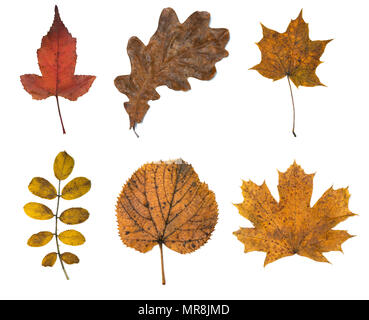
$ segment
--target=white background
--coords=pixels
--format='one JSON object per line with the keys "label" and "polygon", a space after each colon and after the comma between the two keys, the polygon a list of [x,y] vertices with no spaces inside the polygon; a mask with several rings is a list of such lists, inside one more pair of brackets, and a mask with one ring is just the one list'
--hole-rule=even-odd
{"label": "white background", "polygon": [[[62,135],[54,97],[36,102],[22,87],[18,76],[27,73],[39,73],[36,54],[42,38],[50,28],[54,13],[54,1],[1,1],[0,10],[1,49],[0,54],[0,135],[1,139],[0,178],[0,298],[45,299],[63,298],[100,299],[203,299],[368,298],[369,242],[368,161],[368,80],[367,1],[261,1],[170,0],[124,1],[57,1],[62,19],[77,41],[77,61],[76,74],[92,74],[98,76],[89,92],[74,102],[60,99],[67,135]],[[296,255],[282,259],[264,268],[265,252],[243,254],[243,246],[231,232],[251,224],[239,215],[232,203],[241,202],[241,179],[262,183],[264,179],[277,200],[277,170],[284,171],[296,160],[309,173],[316,172],[312,205],[331,184],[336,188],[350,186],[350,210],[361,215],[349,219],[337,227],[358,236],[343,244],[344,254],[333,252],[325,254],[332,264],[319,263]],[[215,192],[219,208],[219,220],[211,240],[197,251],[189,255],[182,255],[165,248],[166,286],[161,285],[159,247],[144,255],[124,246],[118,236],[115,214],[116,199],[124,183],[136,169],[146,162],[180,158],[192,164],[202,180]],[[117,91],[113,83],[115,76],[131,73],[125,46],[130,36],[138,36],[146,45],[156,29],[161,10],[169,6],[174,7],[182,23],[193,11],[204,10],[211,13],[211,27],[224,27],[230,29],[231,39],[227,47],[230,55],[217,64],[218,73],[212,81],[190,80],[192,91],[176,92],[165,87],[158,88],[162,98],[152,103],[142,125],[138,125],[139,140],[129,129],[129,120],[122,103],[128,99]],[[54,221],[31,220],[23,211],[23,204],[39,200],[26,189],[33,176],[41,176],[56,184],[52,168],[55,156],[64,149],[75,158],[75,169],[70,177],[85,176],[92,180],[92,189],[85,197],[69,202],[62,202],[62,210],[72,206],[83,206],[91,212],[90,220],[75,227],[86,236],[87,242],[81,247],[71,248],[63,245],[62,250],[74,251],[80,258],[80,264],[66,267],[71,279],[66,282],[58,261],[53,268],[40,267],[44,254],[56,250],[54,241],[41,248],[29,248],[26,243],[31,234],[53,229]],[[260,61],[260,53],[255,43],[262,38],[261,24],[283,33],[292,18],[296,18],[301,8],[310,28],[310,39],[315,40],[335,39],[327,46],[317,73],[320,79],[328,87],[294,88],[297,113],[296,125],[297,139],[291,135],[292,111],[287,78],[274,82],[249,69]],[[55,201],[41,201],[55,209]]]}

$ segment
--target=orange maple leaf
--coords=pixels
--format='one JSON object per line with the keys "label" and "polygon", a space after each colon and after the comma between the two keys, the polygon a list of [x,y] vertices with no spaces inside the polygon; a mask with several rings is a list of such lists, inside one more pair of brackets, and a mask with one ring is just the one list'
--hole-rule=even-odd
{"label": "orange maple leaf", "polygon": [[279,172],[279,183],[278,187],[280,199],[279,203],[274,199],[265,183],[259,186],[250,181],[243,182],[242,189],[244,200],[242,204],[236,204],[240,214],[252,222],[255,228],[242,228],[234,233],[245,246],[245,253],[253,251],[262,251],[267,253],[264,265],[268,264],[284,257],[296,254],[307,257],[319,262],[329,262],[322,253],[332,251],[342,251],[341,244],[353,236],[344,231],[331,229],[341,222],[354,215],[348,208],[348,203],[350,195],[347,188],[335,189],[331,188],[327,190],[314,206],[310,207],[311,196],[313,189],[313,180],[314,174],[305,174],[301,167],[295,163],[284,173]]}
{"label": "orange maple leaf", "polygon": [[290,79],[297,87],[302,86],[312,87],[314,86],[323,85],[320,81],[316,74],[316,69],[321,63],[320,58],[324,51],[327,45],[331,40],[315,41],[309,40],[309,31],[308,24],[302,19],[302,10],[296,19],[291,21],[285,33],[280,33],[266,27],[262,24],[263,34],[261,41],[257,43],[262,55],[262,61],[251,69],[258,71],[263,76],[274,80],[275,81],[283,78],[287,76],[291,94],[293,106],[293,129],[292,131],[295,137],[295,110]]}
{"label": "orange maple leaf", "polygon": [[21,81],[24,88],[33,98],[38,100],[45,99],[51,96],[55,96],[57,101],[58,111],[64,135],[65,133],[64,126],[60,110],[59,101],[58,97],[60,96],[73,101],[77,100],[77,98],[87,93],[89,89],[96,77],[88,75],[74,75],[77,57],[76,52],[76,38],[73,38],[61,20],[57,6],[55,6],[55,14],[53,23],[47,35],[43,37],[41,47],[37,52],[39,66],[42,76],[34,74],[26,74],[21,76]]}

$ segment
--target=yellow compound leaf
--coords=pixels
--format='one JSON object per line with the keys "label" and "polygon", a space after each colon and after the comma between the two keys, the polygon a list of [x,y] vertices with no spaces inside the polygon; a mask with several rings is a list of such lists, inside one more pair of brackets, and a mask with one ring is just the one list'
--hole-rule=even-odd
{"label": "yellow compound leaf", "polygon": [[73,246],[77,246],[81,245],[86,241],[84,236],[79,232],[75,230],[67,230],[65,231],[60,233],[58,237],[60,241],[64,243],[65,244]]}
{"label": "yellow compound leaf", "polygon": [[43,231],[36,234],[33,234],[29,239],[27,243],[29,246],[34,247],[41,247],[49,243],[53,237],[53,233],[47,231]]}
{"label": "yellow compound leaf", "polygon": [[75,254],[68,252],[66,252],[61,255],[61,258],[65,263],[70,264],[75,264],[79,263],[79,259]]}
{"label": "yellow compound leaf", "polygon": [[87,178],[81,177],[76,178],[68,183],[61,189],[64,184],[62,181],[68,178],[74,169],[74,159],[65,151],[59,153],[55,158],[53,167],[55,176],[58,180],[58,190],[46,179],[38,177],[33,178],[29,185],[29,189],[34,195],[48,199],[57,199],[55,203],[56,208],[55,213],[48,207],[40,203],[30,202],[24,205],[24,210],[27,215],[35,219],[44,220],[55,218],[54,223],[55,233],[43,231],[31,236],[28,241],[28,245],[34,247],[40,247],[45,245],[56,235],[55,243],[57,250],[46,255],[42,261],[42,266],[49,267],[53,266],[58,257],[66,279],[70,280],[64,264],[74,264],[79,262],[79,258],[74,254],[67,252],[61,255],[59,250],[60,242],[69,245],[76,246],[81,245],[86,241],[84,236],[79,232],[75,230],[66,230],[58,235],[58,221],[71,225],[79,224],[85,221],[89,218],[89,212],[85,209],[77,207],[68,209],[61,213],[60,208],[64,206],[63,199],[70,200],[79,198],[90,190],[91,186],[91,182]]}
{"label": "yellow compound leaf", "polygon": [[63,199],[67,200],[71,200],[76,199],[82,196],[88,192],[90,190],[91,186],[91,181],[88,179],[84,177],[78,177],[69,182],[63,189],[61,195]]}
{"label": "yellow compound leaf", "polygon": [[80,208],[71,208],[64,211],[59,218],[62,222],[66,224],[73,225],[82,223],[88,219],[89,217],[89,213],[86,209]]}
{"label": "yellow compound leaf", "polygon": [[244,199],[243,203],[236,205],[240,214],[251,222],[255,228],[242,228],[234,233],[243,244],[245,253],[253,251],[261,251],[267,253],[264,266],[281,258],[297,254],[321,262],[329,262],[322,253],[332,251],[342,251],[341,244],[353,236],[344,231],[331,229],[341,222],[354,215],[348,208],[348,204],[350,195],[347,188],[337,189],[329,188],[311,208],[310,204],[313,188],[313,180],[314,174],[306,174],[295,162],[285,173],[279,173],[279,182],[278,187],[280,199],[279,203],[274,199],[265,183],[259,186],[250,181],[242,183],[242,191]]}
{"label": "yellow compound leaf", "polygon": [[65,180],[71,173],[74,167],[74,160],[68,153],[64,151],[65,152],[60,152],[56,157],[54,163],[54,171],[55,177],[59,180]]}
{"label": "yellow compound leaf", "polygon": [[40,203],[32,202],[25,204],[24,209],[25,213],[30,217],[34,219],[43,220],[48,220],[54,217],[54,215],[51,209],[44,205]]}
{"label": "yellow compound leaf", "polygon": [[55,264],[57,257],[57,253],[55,252],[53,252],[48,254],[43,258],[42,262],[42,266],[47,267],[51,267]]}
{"label": "yellow compound leaf", "polygon": [[[124,244],[143,253],[150,251],[154,246],[159,245],[161,253],[163,245],[182,254],[190,253],[198,249],[208,241],[217,223],[218,211],[214,193],[210,191],[206,183],[202,183],[191,165],[180,159],[179,160],[146,164],[135,172],[125,185],[118,199],[116,210],[120,236]],[[165,284],[164,271],[163,273],[163,284]]]}
{"label": "yellow compound leaf", "polygon": [[47,180],[43,178],[39,177],[34,177],[36,178],[33,178],[28,187],[29,191],[35,195],[39,197],[51,200],[57,197],[57,192],[54,186]]}

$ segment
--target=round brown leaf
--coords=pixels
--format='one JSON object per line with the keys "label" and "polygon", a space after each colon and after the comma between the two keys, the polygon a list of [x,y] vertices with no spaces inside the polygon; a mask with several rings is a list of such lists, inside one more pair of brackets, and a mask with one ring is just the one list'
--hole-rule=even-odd
{"label": "round brown leaf", "polygon": [[36,178],[33,178],[28,187],[30,192],[39,197],[47,199],[52,199],[56,198],[57,194],[57,192],[54,186],[47,180],[43,178],[39,177],[34,177]]}
{"label": "round brown leaf", "polygon": [[53,233],[47,231],[43,231],[36,234],[33,234],[29,239],[27,243],[29,246],[34,247],[40,247],[45,245],[50,242],[53,237]]}
{"label": "round brown leaf", "polygon": [[69,252],[66,252],[61,255],[61,258],[65,263],[70,264],[75,264],[79,263],[79,258],[75,255],[74,254]]}
{"label": "round brown leaf", "polygon": [[89,213],[86,209],[80,208],[71,208],[66,210],[61,214],[59,218],[62,222],[66,224],[73,225],[82,223],[88,219],[89,217]]}
{"label": "round brown leaf", "polygon": [[87,193],[90,189],[91,187],[91,181],[88,179],[84,177],[79,177],[72,180],[66,185],[65,186],[62,191],[62,198],[66,200],[71,200],[76,199],[82,196]]}
{"label": "round brown leaf", "polygon": [[53,252],[48,254],[43,258],[42,262],[42,266],[47,267],[51,267],[55,264],[57,257],[57,253],[55,252]]}
{"label": "round brown leaf", "polygon": [[30,217],[34,219],[43,220],[48,220],[54,217],[54,215],[51,209],[44,205],[40,203],[32,202],[25,204],[24,209],[25,213]]}
{"label": "round brown leaf", "polygon": [[68,153],[64,151],[65,152],[61,152],[56,156],[53,167],[55,176],[58,180],[65,180],[71,173],[74,167],[74,160]]}
{"label": "round brown leaf", "polygon": [[125,185],[118,199],[116,210],[120,236],[124,244],[141,252],[146,252],[152,249],[156,244],[164,244],[169,248],[182,254],[193,252],[207,242],[217,223],[218,211],[214,193],[208,189],[207,184],[200,182],[198,176],[192,166],[181,160],[147,164],[136,171]]}

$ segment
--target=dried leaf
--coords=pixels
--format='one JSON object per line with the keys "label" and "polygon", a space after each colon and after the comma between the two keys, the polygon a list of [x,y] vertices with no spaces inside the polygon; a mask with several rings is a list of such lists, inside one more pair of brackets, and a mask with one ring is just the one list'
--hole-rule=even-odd
{"label": "dried leaf", "polygon": [[65,244],[73,246],[77,246],[82,245],[86,241],[84,236],[79,232],[75,230],[68,230],[61,232],[58,236],[59,240]]}
{"label": "dried leaf", "polygon": [[75,178],[71,181],[63,188],[62,192],[61,197],[66,200],[73,200],[78,198],[82,196],[88,192],[90,190],[91,186],[91,181],[88,179],[84,177],[77,177],[79,178]]}
{"label": "dried leaf", "polygon": [[43,220],[48,220],[54,217],[54,215],[51,209],[44,205],[40,203],[30,202],[25,205],[24,208],[25,213],[30,217],[34,219]]}
{"label": "dried leaf", "polygon": [[56,157],[54,163],[54,171],[55,177],[59,180],[65,180],[71,173],[74,167],[74,159],[64,151],[65,152],[60,152]]}
{"label": "dried leaf", "polygon": [[78,261],[80,261],[78,257],[72,253],[68,252],[66,252],[61,255],[61,258],[65,263],[70,264],[76,264],[80,262]]}
{"label": "dried leaf", "polygon": [[46,267],[50,267],[54,266],[55,263],[57,258],[57,253],[55,252],[53,252],[48,254],[43,258],[42,262],[42,266]]}
{"label": "dried leaf", "polygon": [[57,197],[57,192],[54,186],[47,180],[43,178],[39,177],[34,177],[31,181],[28,187],[29,191],[35,195],[39,197],[51,200]]}
{"label": "dried leaf", "polygon": [[[291,21],[285,33],[280,33],[273,30],[269,29],[262,25],[263,33],[263,39],[257,44],[262,54],[262,61],[251,69],[256,70],[263,76],[274,80],[278,80],[287,76],[288,82],[291,80],[297,87],[302,86],[312,87],[314,86],[323,85],[320,81],[316,74],[316,69],[321,62],[320,58],[324,51],[326,46],[331,40],[317,41],[313,41],[309,39],[309,31],[308,24],[302,19],[302,9],[297,19]],[[295,123],[295,113],[294,115],[293,135],[297,136],[294,131]],[[293,107],[295,111],[293,98],[292,97]],[[291,94],[292,96],[292,89],[290,84]]]}
{"label": "dried leaf", "polygon": [[29,190],[34,194],[41,197],[49,199],[57,198],[56,209],[55,216],[49,207],[42,204],[33,202],[28,203],[23,207],[26,214],[33,218],[41,220],[46,220],[55,217],[55,232],[41,232],[32,236],[28,241],[28,245],[35,247],[39,247],[46,244],[56,235],[56,242],[57,252],[46,255],[42,262],[42,266],[53,266],[59,256],[60,263],[67,280],[70,280],[64,265],[64,262],[71,264],[80,262],[78,257],[68,252],[62,255],[60,252],[60,245],[59,240],[64,243],[70,245],[82,245],[85,241],[84,235],[74,230],[68,230],[58,234],[58,220],[67,224],[78,224],[87,220],[89,216],[88,210],[81,208],[72,208],[65,210],[59,217],[59,211],[61,198],[70,200],[75,199],[83,195],[91,189],[91,181],[82,177],[76,178],[71,181],[61,191],[61,181],[66,179],[71,173],[74,167],[74,160],[66,151],[58,153],[54,161],[54,172],[55,176],[58,180],[58,192],[52,184],[45,179],[37,177],[33,178],[29,186]]}
{"label": "dried leaf", "polygon": [[88,219],[89,217],[89,213],[86,209],[80,208],[71,208],[66,210],[61,214],[59,218],[62,222],[66,224],[73,225],[82,223]]}
{"label": "dried leaf", "polygon": [[[116,210],[120,236],[124,244],[144,253],[150,251],[154,246],[159,245],[162,255],[162,245],[182,254],[193,252],[207,242],[217,222],[218,210],[214,193],[208,189],[208,186],[200,181],[192,166],[181,160],[167,162],[151,163],[145,165],[135,172],[125,185],[118,199]],[[164,271],[163,273],[163,284],[165,284]]]}
{"label": "dried leaf", "polygon": [[280,200],[278,204],[274,199],[265,183],[259,186],[250,181],[243,182],[242,189],[244,199],[243,203],[236,205],[241,215],[252,222],[255,228],[242,228],[234,233],[245,246],[245,252],[256,251],[262,251],[267,253],[264,265],[268,264],[284,257],[296,254],[321,262],[329,262],[322,253],[332,251],[341,251],[341,244],[352,236],[345,231],[331,229],[341,222],[354,215],[348,208],[348,204],[350,195],[347,188],[335,190],[331,188],[327,190],[314,206],[310,207],[311,196],[313,189],[313,180],[314,174],[306,174],[295,162],[285,173],[279,173],[279,183],[278,187]]}
{"label": "dried leaf", "polygon": [[52,239],[54,235],[53,234],[53,233],[47,231],[43,231],[36,234],[33,234],[29,239],[27,243],[29,246],[34,247],[41,247],[49,243]]}
{"label": "dried leaf", "polygon": [[50,30],[47,35],[43,37],[41,47],[37,52],[38,62],[42,76],[34,74],[26,74],[21,76],[21,81],[24,88],[35,99],[39,100],[47,98],[51,96],[55,96],[57,100],[58,110],[64,134],[65,132],[63,122],[60,113],[59,102],[58,97],[60,96],[73,101],[88,92],[89,89],[96,77],[83,75],[74,75],[77,57],[76,52],[76,40],[68,31],[61,20],[57,6],[55,6],[55,14],[53,23]]}
{"label": "dried leaf", "polygon": [[131,74],[117,77],[114,84],[120,92],[128,96],[129,102],[123,103],[130,119],[130,128],[135,128],[136,124],[142,122],[146,113],[149,108],[148,101],[160,99],[160,95],[156,91],[157,87],[166,85],[169,89],[187,91],[191,88],[187,78],[192,77],[202,80],[209,80],[213,78],[216,72],[215,63],[228,56],[228,52],[224,49],[229,39],[229,33],[227,29],[217,29],[209,28],[210,14],[206,12],[195,12],[181,25],[174,10],[166,7],[161,14],[157,30],[146,47],[137,37],[132,37],[128,43],[127,50],[131,63]]}

